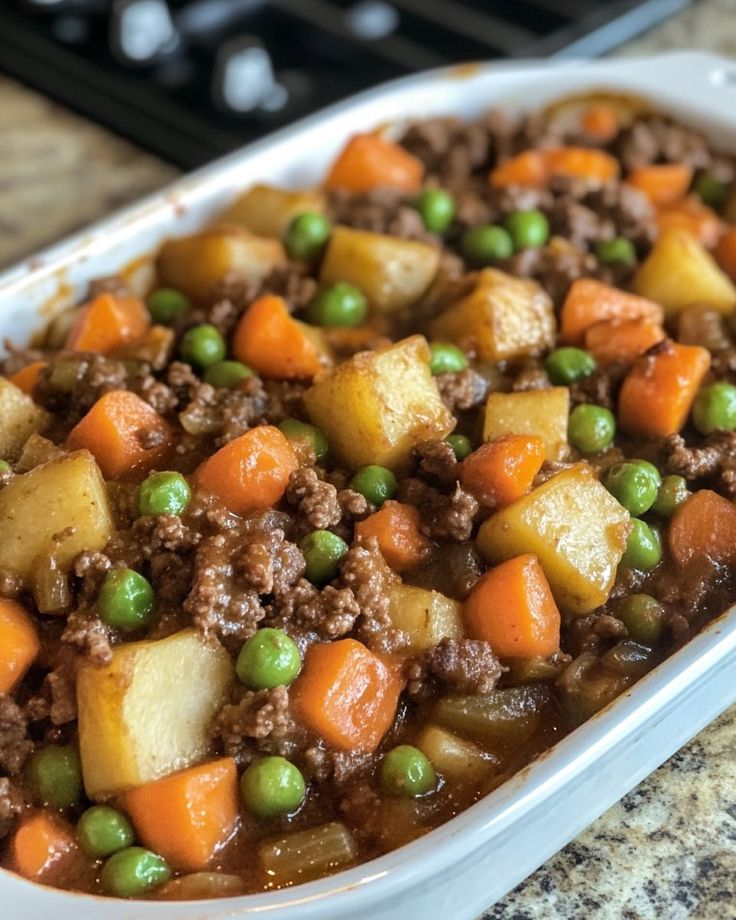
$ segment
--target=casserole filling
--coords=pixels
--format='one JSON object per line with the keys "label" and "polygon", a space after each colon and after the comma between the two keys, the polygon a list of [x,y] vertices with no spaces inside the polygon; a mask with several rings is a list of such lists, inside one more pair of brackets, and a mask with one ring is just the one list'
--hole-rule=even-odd
{"label": "casserole filling", "polygon": [[35,348],[9,347],[0,382],[0,853],[1,865],[43,884],[112,896],[175,899],[222,897],[294,885],[351,866],[412,841],[469,806],[618,696],[736,598],[736,185],[733,159],[715,154],[699,134],[629,98],[573,98],[519,121],[499,110],[472,124],[448,119],[411,124],[397,142],[375,133],[350,138],[319,188],[293,191],[262,184],[245,191],[211,227],[164,243],[155,258],[155,281],[142,292],[123,275],[93,281],[83,302],[54,318]]}

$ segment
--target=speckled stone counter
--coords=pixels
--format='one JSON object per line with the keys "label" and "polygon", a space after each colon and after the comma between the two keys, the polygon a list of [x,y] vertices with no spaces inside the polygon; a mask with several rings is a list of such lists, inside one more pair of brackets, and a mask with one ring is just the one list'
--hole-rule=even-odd
{"label": "speckled stone counter", "polygon": [[[654,920],[725,920],[736,917],[736,706],[722,716],[581,835],[486,913],[483,920]],[[0,76],[0,266],[166,183],[177,173],[170,167]],[[627,57],[690,46],[736,56],[736,0],[696,0],[695,6],[616,53]]]}

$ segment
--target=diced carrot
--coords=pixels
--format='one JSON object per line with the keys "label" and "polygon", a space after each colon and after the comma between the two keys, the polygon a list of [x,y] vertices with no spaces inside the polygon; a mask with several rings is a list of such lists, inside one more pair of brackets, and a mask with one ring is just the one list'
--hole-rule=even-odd
{"label": "diced carrot", "polygon": [[464,487],[483,503],[491,506],[502,507],[518,499],[527,492],[544,461],[546,453],[545,444],[541,437],[509,434],[483,445],[471,453],[460,465],[459,478]]}
{"label": "diced carrot", "polygon": [[498,187],[514,186],[543,187],[549,179],[546,160],[542,151],[538,149],[531,149],[522,152],[514,157],[503,162],[494,168],[491,172],[489,178],[491,185]]}
{"label": "diced carrot", "polygon": [[474,586],[464,605],[463,616],[470,637],[486,640],[501,657],[512,658],[548,657],[559,650],[561,618],[543,569],[535,555],[526,554],[508,560],[487,572]]}
{"label": "diced carrot", "polygon": [[284,299],[273,295],[264,295],[256,300],[241,318],[235,331],[233,341],[233,351],[236,358],[246,363],[263,376],[281,378],[312,378],[330,362],[321,331],[294,319],[290,314]]}
{"label": "diced carrot", "polygon": [[560,318],[562,340],[568,344],[579,345],[583,343],[584,334],[588,327],[606,320],[644,319],[660,325],[664,322],[664,312],[661,306],[651,301],[608,285],[591,278],[580,278],[571,285],[562,307]]}
{"label": "diced carrot", "polygon": [[87,449],[94,455],[104,476],[110,479],[139,470],[149,469],[164,458],[168,452],[171,440],[170,425],[147,403],[133,392],[117,390],[103,395],[72,430],[68,437],[68,445],[74,449]]}
{"label": "diced carrot", "polygon": [[130,817],[143,844],[162,856],[175,868],[190,871],[204,870],[235,831],[238,816],[237,771],[235,762],[230,756],[218,760],[190,768],[131,790],[122,796],[121,805]]}
{"label": "diced carrot", "polygon": [[656,216],[656,224],[660,235],[665,231],[672,228],[685,230],[698,239],[706,248],[713,248],[717,243],[725,228],[725,224],[713,210],[703,203],[698,195],[690,195],[680,200],[673,202],[658,209]]}
{"label": "diced carrot", "polygon": [[617,133],[619,129],[619,118],[613,106],[603,102],[590,104],[582,114],[581,127],[585,134],[602,142],[610,141]]}
{"label": "diced carrot", "polygon": [[420,188],[424,173],[423,162],[399,145],[377,134],[357,134],[350,139],[333,164],[325,180],[325,188],[330,189],[344,189],[355,193],[366,192],[379,187],[389,187],[399,189],[407,193],[416,193]]}
{"label": "diced carrot", "polygon": [[720,239],[715,249],[714,254],[718,263],[721,268],[732,280],[736,281],[736,226],[733,226]]}
{"label": "diced carrot", "polygon": [[656,206],[660,206],[670,204],[683,198],[691,186],[693,175],[693,169],[690,165],[682,163],[669,163],[667,164],[656,164],[633,169],[626,178],[626,182],[640,191]]}
{"label": "diced carrot", "polygon": [[142,301],[135,297],[121,297],[108,293],[103,293],[86,305],[69,333],[66,343],[66,348],[72,350],[106,353],[140,338],[144,335],[150,324],[150,317]]}
{"label": "diced carrot", "polygon": [[266,509],[278,502],[285,493],[290,475],[299,465],[290,443],[278,428],[271,426],[260,426],[250,430],[226,444],[202,463],[196,474],[196,480],[201,487],[218,497],[229,510],[239,515]]}
{"label": "diced carrot", "polygon": [[8,693],[24,675],[37,656],[40,650],[40,642],[37,629],[25,608],[15,601],[8,599],[0,599],[0,694]]}
{"label": "diced carrot", "polygon": [[673,556],[678,565],[683,566],[693,560],[707,558],[718,564],[731,566],[736,563],[736,506],[726,498],[710,490],[701,489],[690,496],[677,510],[671,520],[668,532],[668,542]]}
{"label": "diced carrot", "polygon": [[30,363],[9,377],[10,382],[20,389],[25,393],[30,395],[39,379],[41,373],[49,364],[45,361],[38,360]]}
{"label": "diced carrot", "polygon": [[604,182],[617,177],[619,170],[618,161],[605,152],[585,147],[564,147],[558,148],[527,150],[508,160],[493,169],[489,177],[490,183],[498,188],[512,185],[542,187],[552,178],[556,176],[587,179],[600,182]]}
{"label": "diced carrot", "polygon": [[355,536],[363,538],[375,537],[382,555],[389,566],[399,573],[417,565],[424,560],[431,551],[432,543],[420,532],[421,518],[419,511],[413,506],[389,500],[376,512],[355,525]]}
{"label": "diced carrot", "polygon": [[373,653],[357,640],[347,638],[342,640],[311,645],[306,653],[302,672],[292,686],[291,697],[297,710],[311,729],[321,736],[328,745],[342,749],[373,752],[393,723],[403,682],[396,664]]}
{"label": "diced carrot", "polygon": [[630,434],[650,438],[665,437],[679,432],[685,423],[700,385],[710,366],[710,354],[707,349],[697,346],[682,345],[668,340],[653,354],[647,353],[639,358],[623,382],[619,398],[618,417],[621,428]]}
{"label": "diced carrot", "polygon": [[631,362],[665,337],[665,333],[660,325],[647,319],[629,319],[604,321],[593,325],[586,329],[584,336],[585,349],[591,353],[599,364],[605,365],[615,361]]}
{"label": "diced carrot", "polygon": [[602,151],[584,147],[564,147],[546,151],[547,167],[550,176],[560,176],[593,180],[600,182],[605,182],[617,177],[619,173],[619,164],[616,158]]}
{"label": "diced carrot", "polygon": [[76,846],[71,827],[56,816],[44,811],[28,816],[22,820],[14,835],[11,845],[11,858],[14,869],[22,876],[33,881],[41,881],[51,870],[60,868],[63,861],[75,851]]}

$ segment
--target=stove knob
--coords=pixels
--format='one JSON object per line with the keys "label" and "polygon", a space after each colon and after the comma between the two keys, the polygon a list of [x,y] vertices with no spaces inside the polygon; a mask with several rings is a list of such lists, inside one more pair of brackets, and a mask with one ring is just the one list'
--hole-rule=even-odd
{"label": "stove knob", "polygon": [[110,40],[114,53],[123,61],[132,65],[142,65],[151,63],[172,52],[179,46],[180,38],[175,28],[167,3],[163,0],[116,0],[113,6],[111,25]]}
{"label": "stove knob", "polygon": [[213,78],[213,95],[218,105],[227,112],[234,114],[249,114],[261,111],[276,111],[284,107],[288,100],[288,90],[276,80],[270,53],[255,36],[239,36],[224,43],[218,51]]}

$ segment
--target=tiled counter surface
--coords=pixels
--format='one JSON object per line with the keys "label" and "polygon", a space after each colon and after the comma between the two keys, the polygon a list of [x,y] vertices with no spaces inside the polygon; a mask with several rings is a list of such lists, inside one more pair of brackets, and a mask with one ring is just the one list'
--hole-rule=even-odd
{"label": "tiled counter surface", "polygon": [[[639,920],[736,919],[736,706],[720,718],[485,915],[484,920]],[[9,262],[166,183],[176,172],[170,167],[0,76],[0,266]],[[736,56],[736,0],[699,0],[694,7],[618,52],[628,56],[692,46]]]}

